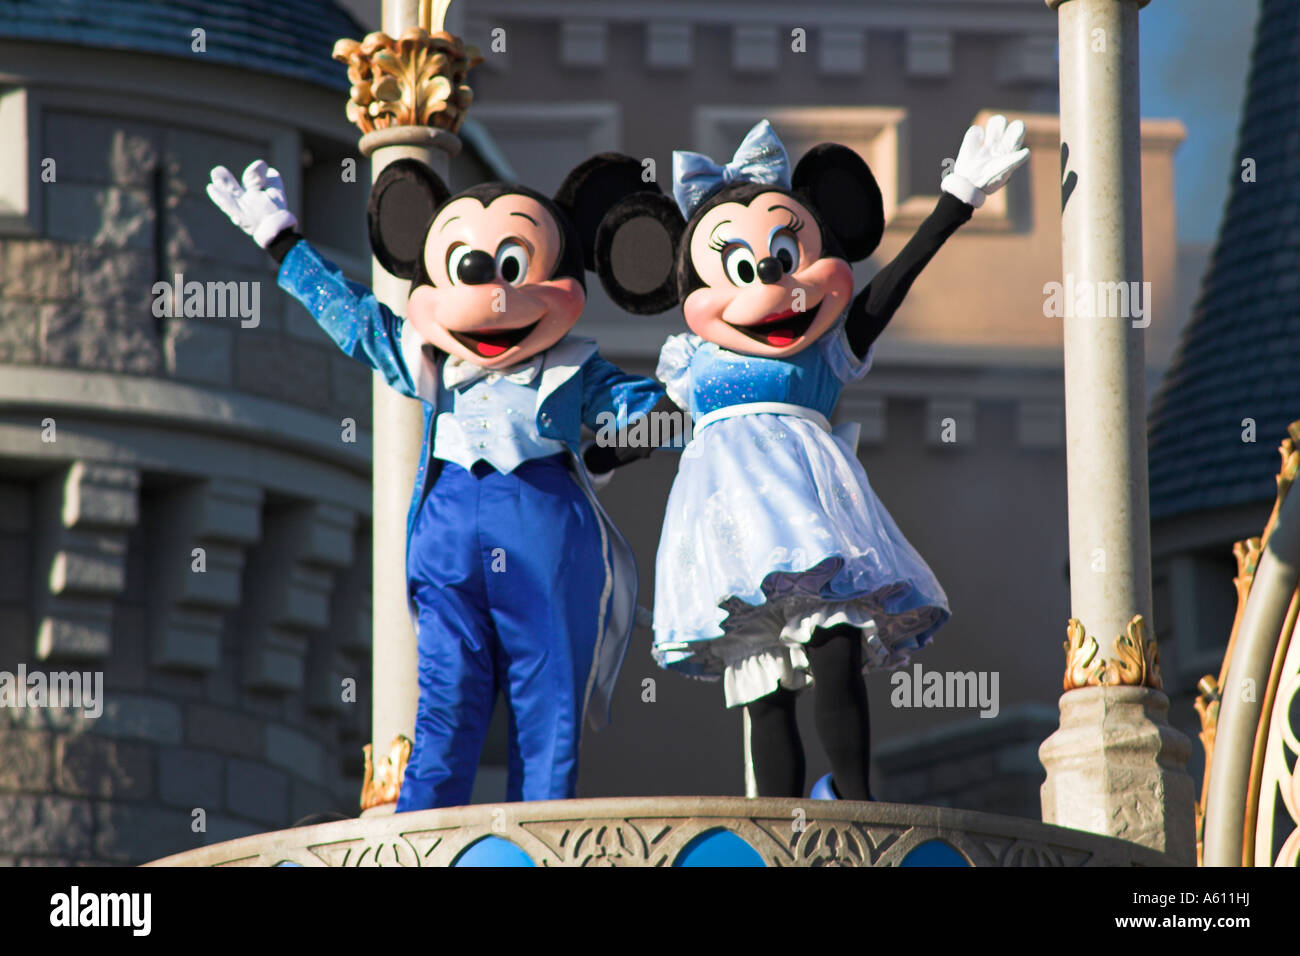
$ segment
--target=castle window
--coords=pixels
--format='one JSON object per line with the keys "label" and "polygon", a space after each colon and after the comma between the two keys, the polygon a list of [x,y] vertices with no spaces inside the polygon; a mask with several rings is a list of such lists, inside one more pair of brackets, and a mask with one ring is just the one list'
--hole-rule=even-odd
{"label": "castle window", "polygon": [[6,132],[0,144],[0,234],[32,234],[38,218],[39,191],[32,184],[39,181],[41,165],[30,145],[38,142],[30,113],[27,92],[24,88],[0,86],[0,129]]}
{"label": "castle window", "polygon": [[1180,683],[1193,682],[1204,673],[1217,673],[1230,635],[1237,607],[1236,591],[1233,581],[1236,574],[1236,562],[1229,545],[1220,545],[1172,555],[1154,580],[1157,638],[1176,649],[1178,679]]}
{"label": "castle window", "polygon": [[346,271],[369,275],[369,252],[364,228],[371,179],[369,161],[360,155],[354,144],[303,132],[302,139],[302,197],[299,230],[321,248],[331,254]]}

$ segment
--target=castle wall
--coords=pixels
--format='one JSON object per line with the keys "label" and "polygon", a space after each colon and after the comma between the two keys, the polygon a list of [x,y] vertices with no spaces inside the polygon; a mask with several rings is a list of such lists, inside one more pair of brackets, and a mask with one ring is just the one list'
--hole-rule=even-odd
{"label": "castle wall", "polygon": [[[370,372],[347,358],[275,284],[274,264],[212,205],[202,190],[211,166],[222,162],[237,173],[256,156],[281,168],[293,207],[353,220],[342,248],[325,247],[356,277],[369,270],[363,224],[369,176],[362,160],[353,184],[336,172],[313,178],[303,147],[329,145],[355,157],[355,133],[343,118],[343,94],[227,68],[51,45],[0,42],[0,101],[24,122],[6,129],[5,161],[26,171],[26,201],[7,204],[0,237],[0,669],[103,675],[102,717],[67,708],[0,708],[0,862],[137,863],[179,850],[286,826],[313,812],[355,813],[369,719],[369,534]],[[216,314],[205,293],[203,315],[157,308],[159,282],[173,284],[178,273],[188,283],[242,283],[256,314]]]}

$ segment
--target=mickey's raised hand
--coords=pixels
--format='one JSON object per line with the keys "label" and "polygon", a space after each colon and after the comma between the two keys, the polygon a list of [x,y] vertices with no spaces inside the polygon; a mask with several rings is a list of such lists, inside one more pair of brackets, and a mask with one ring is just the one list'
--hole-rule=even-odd
{"label": "mickey's raised hand", "polygon": [[280,232],[297,227],[297,220],[287,208],[282,178],[278,172],[261,160],[256,160],[245,169],[241,183],[223,166],[214,167],[211,172],[211,181],[206,188],[209,197],[236,225],[251,236],[262,248],[267,249]]}
{"label": "mickey's raised hand", "polygon": [[941,181],[941,189],[976,208],[981,207],[988,195],[1003,187],[1015,170],[1027,160],[1030,150],[1022,147],[1025,131],[1024,123],[1018,120],[1009,124],[1003,115],[995,115],[989,119],[986,127],[971,126],[966,133],[952,171]]}

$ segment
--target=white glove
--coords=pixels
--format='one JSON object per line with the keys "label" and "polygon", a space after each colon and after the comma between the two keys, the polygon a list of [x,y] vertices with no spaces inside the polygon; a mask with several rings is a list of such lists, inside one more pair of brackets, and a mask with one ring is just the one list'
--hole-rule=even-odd
{"label": "white glove", "polygon": [[1030,152],[1028,148],[1021,148],[1025,132],[1024,123],[1018,120],[1009,124],[1003,115],[995,115],[989,119],[986,129],[974,125],[966,132],[952,172],[943,178],[940,189],[977,208],[981,207],[987,195],[1002,188],[1016,169],[1026,161]]}
{"label": "white glove", "polygon": [[250,164],[244,171],[242,186],[224,166],[214,167],[211,172],[211,181],[206,188],[209,197],[236,225],[251,236],[264,250],[283,230],[297,227],[297,220],[287,208],[282,179],[278,172],[259,159]]}

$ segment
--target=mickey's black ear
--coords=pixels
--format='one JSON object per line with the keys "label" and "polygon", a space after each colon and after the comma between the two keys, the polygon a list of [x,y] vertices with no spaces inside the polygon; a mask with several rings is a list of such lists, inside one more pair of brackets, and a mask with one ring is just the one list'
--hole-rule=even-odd
{"label": "mickey's black ear", "polygon": [[882,238],[884,227],[883,199],[878,184],[864,160],[853,150],[839,144],[821,144],[809,151],[798,163],[792,178],[793,190],[805,196],[819,215],[824,225],[837,239],[847,261],[854,262],[867,258],[875,249]]}
{"label": "mickey's black ear", "polygon": [[658,185],[643,180],[643,162],[630,156],[616,153],[603,153],[589,158],[570,172],[555,195],[554,201],[572,220],[582,241],[585,269],[594,272],[596,237],[602,221],[617,203],[632,194],[643,191],[658,192]]}
{"label": "mickey's black ear", "polygon": [[450,193],[444,182],[424,163],[408,158],[393,161],[383,169],[371,190],[368,207],[368,223],[370,244],[379,263],[393,275],[408,279],[414,275],[423,255],[426,236],[436,211],[449,197]]}
{"label": "mickey's black ear", "polygon": [[595,268],[607,293],[620,308],[635,314],[653,314],[663,312],[677,304],[676,269],[677,253],[685,223],[675,203],[658,191],[637,192],[622,200],[607,214],[601,223],[595,240]]}

